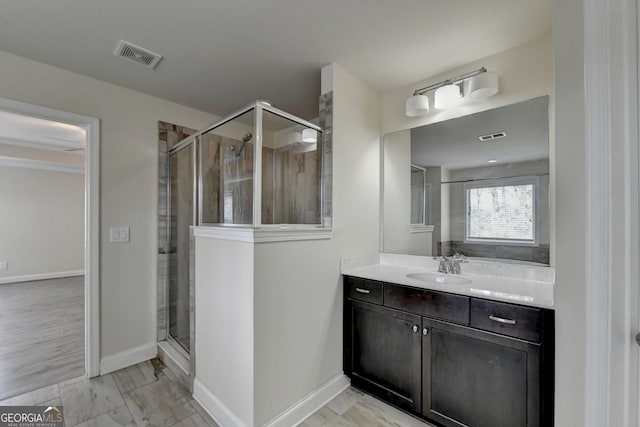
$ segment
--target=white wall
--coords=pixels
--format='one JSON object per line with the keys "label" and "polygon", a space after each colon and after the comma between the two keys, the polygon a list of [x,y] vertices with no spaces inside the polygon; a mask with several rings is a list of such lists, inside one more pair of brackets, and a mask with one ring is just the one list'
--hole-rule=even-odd
{"label": "white wall", "polygon": [[[411,211],[411,178],[410,174],[411,154],[411,135],[409,130],[392,133],[385,136],[383,145],[384,167],[383,189],[384,193],[383,214],[383,246],[385,252],[427,256],[432,254],[432,232],[410,233]],[[428,209],[432,209],[430,203]]]}
{"label": "white wall", "polygon": [[[198,239],[196,245],[196,378],[209,392],[209,410],[226,417],[229,425],[263,426],[332,379],[342,374],[342,306],[343,291],[340,274],[340,260],[342,256],[377,252],[379,245],[379,175],[380,153],[379,96],[375,91],[336,65],[323,68],[323,80],[333,83],[322,87],[328,92],[333,91],[333,239],[324,240],[274,242],[257,244]],[[235,382],[231,376],[243,369],[240,381]],[[253,370],[247,367],[247,356],[252,360]],[[247,292],[247,282],[251,278],[253,288]],[[218,354],[219,347],[230,345]],[[252,336],[253,346],[246,339]]]}
{"label": "white wall", "polygon": [[[229,412],[233,414],[247,426],[253,426],[254,407],[253,403],[254,365],[254,322],[253,318],[254,302],[254,260],[254,249],[251,243],[197,237],[195,245],[195,294],[196,320],[195,325],[196,337],[195,341],[196,377],[218,400]],[[199,394],[199,389],[195,387],[195,398],[205,403],[208,396]]]}
{"label": "white wall", "polygon": [[81,273],[84,269],[84,175],[80,174],[4,166],[0,166],[0,261],[7,261],[9,269],[0,271],[0,282],[9,283],[13,281],[35,280]]}
{"label": "white wall", "polygon": [[[0,96],[20,101],[99,118],[101,123],[100,177],[101,181],[100,218],[101,228],[100,257],[101,357],[113,355],[126,350],[156,342],[157,179],[158,119],[198,129],[214,122],[214,116],[157,98],[0,51]],[[130,244],[109,244],[108,231],[110,226],[130,226]],[[154,71],[149,71],[151,79]]]}
{"label": "white wall", "polygon": [[[545,95],[550,95],[550,103],[552,103],[553,91],[553,71],[551,34],[524,45],[513,48],[434,76],[426,76],[424,80],[382,93],[382,130],[383,134],[399,130],[412,128],[503,106]],[[485,100],[469,101],[458,107],[443,111],[433,110],[423,117],[413,118],[407,117],[405,113],[405,100],[413,94],[413,90],[483,67],[498,74],[500,89],[496,95]]]}
{"label": "white wall", "polygon": [[379,97],[374,90],[335,64],[323,69],[323,81],[333,81],[333,222],[334,236],[331,240],[261,244],[256,245],[255,288],[255,376],[255,425],[262,425],[331,378],[342,372],[342,286],[339,272],[341,256],[377,252],[379,245],[379,178],[380,150]]}
{"label": "white wall", "polygon": [[586,171],[584,75],[583,0],[554,0],[553,5],[553,35],[555,94],[555,123],[551,123],[556,142],[555,148],[556,199],[557,237],[555,302],[556,312],[556,337],[555,426],[584,426],[585,359],[584,355],[586,338],[584,324],[585,315],[586,247],[585,233],[587,221],[585,212],[587,196],[585,191]]}

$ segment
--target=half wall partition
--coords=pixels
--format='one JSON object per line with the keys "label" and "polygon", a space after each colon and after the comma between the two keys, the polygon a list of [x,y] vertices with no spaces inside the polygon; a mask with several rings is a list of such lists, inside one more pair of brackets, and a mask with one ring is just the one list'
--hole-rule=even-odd
{"label": "half wall partition", "polygon": [[166,206],[161,206],[159,211],[167,216],[159,222],[166,225],[166,232],[160,234],[168,251],[166,291],[158,294],[167,300],[158,304],[167,309],[158,315],[167,325],[158,336],[159,341],[167,340],[189,360],[194,338],[191,226],[286,229],[305,227],[330,227],[330,219],[325,210],[324,172],[325,154],[323,133],[320,127],[260,101],[255,102],[201,131],[193,133],[166,151]]}

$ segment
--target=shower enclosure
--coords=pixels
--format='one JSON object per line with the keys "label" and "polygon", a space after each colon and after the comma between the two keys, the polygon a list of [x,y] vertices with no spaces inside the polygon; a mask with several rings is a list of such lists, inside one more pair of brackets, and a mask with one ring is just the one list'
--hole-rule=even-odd
{"label": "shower enclosure", "polygon": [[165,338],[188,355],[191,350],[193,333],[193,317],[191,253],[191,226],[270,228],[323,227],[323,223],[324,187],[323,172],[324,154],[322,129],[316,125],[258,101],[175,144],[168,152],[167,206],[166,210],[168,231],[166,245],[169,249],[167,303],[168,334]]}

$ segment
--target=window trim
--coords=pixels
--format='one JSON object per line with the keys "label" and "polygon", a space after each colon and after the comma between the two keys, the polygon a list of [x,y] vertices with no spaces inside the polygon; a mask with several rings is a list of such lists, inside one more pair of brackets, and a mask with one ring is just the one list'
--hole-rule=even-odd
{"label": "window trim", "polygon": [[[539,212],[540,199],[539,178],[536,176],[519,176],[521,177],[499,178],[492,180],[484,180],[481,182],[469,182],[465,183],[463,188],[464,208],[464,243],[484,244],[535,247],[539,246],[540,219]],[[484,238],[469,237],[469,229],[470,225],[469,216],[469,190],[477,188],[485,188],[509,186],[515,186],[517,185],[533,185],[533,209],[534,221],[533,240],[512,239]]]}
{"label": "window trim", "polygon": [[[429,226],[429,212],[428,210],[431,185],[426,181],[426,168],[415,164],[411,164],[410,166],[413,173],[413,169],[421,170],[422,176],[422,218],[421,222],[415,223],[411,222],[412,218],[412,212],[410,212],[410,228],[413,230],[418,230]],[[410,183],[411,193],[411,198],[413,194],[413,186],[420,186],[420,184],[414,184]],[[414,201],[410,200],[411,207],[414,207],[412,202]]]}

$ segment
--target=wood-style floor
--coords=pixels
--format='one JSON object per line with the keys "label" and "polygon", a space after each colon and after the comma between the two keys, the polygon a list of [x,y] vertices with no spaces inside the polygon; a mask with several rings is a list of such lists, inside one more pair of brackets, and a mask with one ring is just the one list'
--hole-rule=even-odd
{"label": "wood-style floor", "polygon": [[84,364],[84,276],[0,285],[0,356],[0,400],[82,375],[85,371]]}
{"label": "wood-style floor", "polygon": [[[156,358],[115,372],[91,379],[79,378],[53,385],[0,402],[0,406],[9,405],[63,405],[65,426],[96,427],[138,426],[153,427],[219,427],[193,398],[176,376]],[[303,422],[299,427],[433,427],[353,388],[349,388]]]}
{"label": "wood-style floor", "polygon": [[299,427],[433,427],[432,425],[405,413],[365,393],[353,388],[349,388],[343,392],[300,424]]}
{"label": "wood-style floor", "polygon": [[[215,423],[194,400],[177,378],[156,359],[96,378],[88,379],[84,377],[84,342],[83,276],[63,279],[0,285],[0,401],[0,405],[63,405],[66,426],[96,427],[100,426],[218,427]],[[299,427],[430,427],[430,425],[353,388],[349,388],[303,422]]]}

